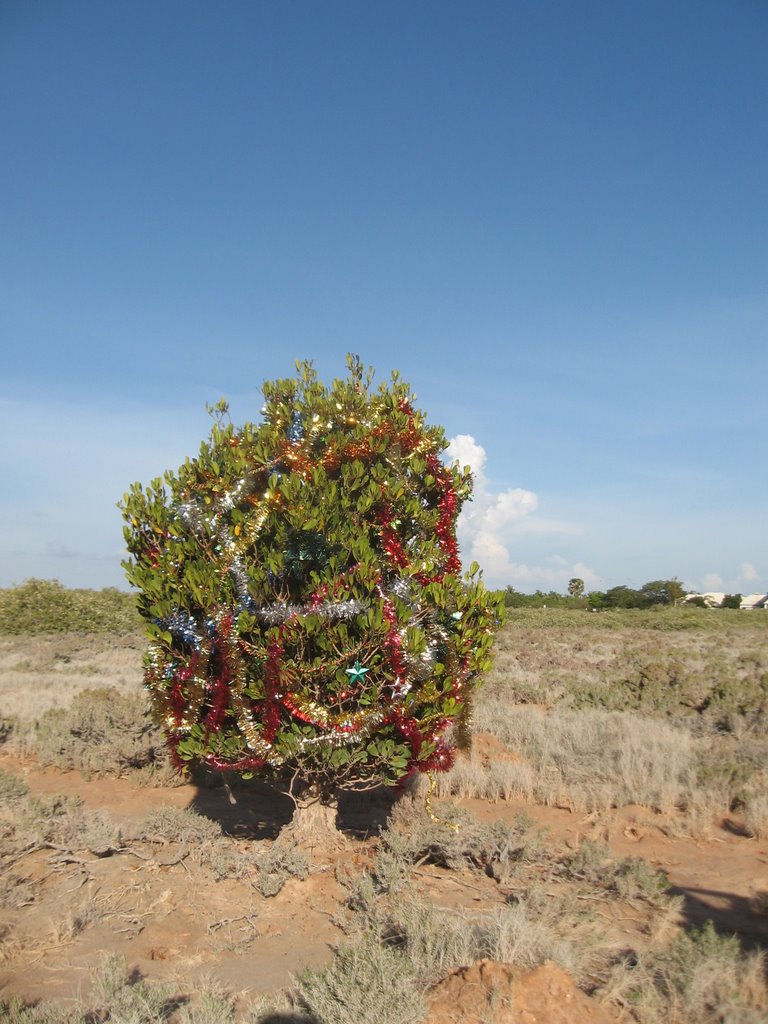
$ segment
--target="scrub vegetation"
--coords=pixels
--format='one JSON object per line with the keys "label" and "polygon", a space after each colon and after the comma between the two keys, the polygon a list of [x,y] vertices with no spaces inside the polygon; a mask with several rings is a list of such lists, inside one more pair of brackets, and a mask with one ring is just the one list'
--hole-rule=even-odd
{"label": "scrub vegetation", "polygon": [[[565,971],[590,1005],[618,1024],[757,1024],[767,1018],[768,897],[760,885],[768,835],[768,614],[665,607],[641,610],[512,609],[497,641],[494,665],[476,696],[473,750],[437,779],[431,818],[425,811],[425,781],[388,806],[371,798],[335,850],[304,849],[279,825],[256,782],[174,778],[141,690],[141,647],[135,630],[97,632],[115,598],[107,591],[83,601],[69,633],[46,627],[65,590],[37,585],[39,622],[0,632],[2,708],[14,699],[0,731],[0,1020],[15,1024],[140,1024],[165,1021],[181,1024],[347,1024],[449,1022],[440,993],[474,963],[504,965],[495,997],[477,1005],[477,1020],[494,1022],[536,969]],[[681,874],[696,857],[699,868],[726,851],[720,889],[733,891],[730,916],[707,912]],[[284,932],[291,951],[291,974],[272,986],[258,976],[269,960],[270,941]],[[754,865],[752,892],[737,896],[737,865]],[[34,984],[42,962],[59,995],[44,999]],[[241,827],[251,806],[266,808],[257,826]],[[72,965],[86,965],[91,981],[72,983]],[[163,950],[180,934],[171,957],[184,966],[174,974]],[[0,608],[30,608],[5,591]],[[227,982],[215,976],[218,963],[227,963]]]}

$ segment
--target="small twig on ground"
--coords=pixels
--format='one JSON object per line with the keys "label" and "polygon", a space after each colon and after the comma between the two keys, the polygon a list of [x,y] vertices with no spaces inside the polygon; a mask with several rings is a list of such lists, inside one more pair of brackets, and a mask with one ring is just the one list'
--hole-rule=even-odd
{"label": "small twig on ground", "polygon": [[229,918],[225,918],[209,923],[207,930],[211,934],[222,928],[241,921],[247,921],[249,925],[253,930],[258,930],[253,921],[252,914],[245,914],[237,917]]}
{"label": "small twig on ground", "polygon": [[412,870],[413,873],[438,881],[447,881],[459,886],[461,888],[467,888],[485,895],[485,890],[468,882],[453,878],[450,874],[442,875],[434,874],[417,868]]}
{"label": "small twig on ground", "polygon": [[89,874],[85,874],[81,879],[75,886],[61,894],[63,896],[69,895],[75,892],[81,888],[85,884],[93,880],[93,876]]}
{"label": "small twig on ground", "polygon": [[185,868],[188,871],[186,864],[184,864],[185,859],[189,856],[190,851],[187,849],[183,849],[176,858],[165,860],[157,860],[156,862],[159,867],[167,867],[174,866],[181,863]]}
{"label": "small twig on ground", "polygon": [[35,843],[27,847],[11,859],[4,861],[2,866],[4,871],[9,868],[28,855],[46,848],[46,844],[41,844]]}

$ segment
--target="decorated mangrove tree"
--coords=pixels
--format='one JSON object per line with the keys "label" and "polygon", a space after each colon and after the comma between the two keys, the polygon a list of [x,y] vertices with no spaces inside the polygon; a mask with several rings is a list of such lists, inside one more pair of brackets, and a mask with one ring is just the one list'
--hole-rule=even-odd
{"label": "decorated mangrove tree", "polygon": [[456,519],[472,488],[469,470],[443,463],[444,431],[428,424],[398,374],[374,391],[371,373],[350,357],[348,376],[325,387],[310,364],[297,364],[297,377],[265,383],[261,422],[234,427],[224,402],[215,407],[216,423],[196,457],[146,486],[134,484],[121,503],[130,558],[124,565],[152,641],[145,657],[145,685],[178,767],[200,762],[214,769],[294,782],[294,791],[328,802],[337,789],[397,783],[411,773],[446,770],[466,730],[472,689],[487,663],[500,604],[485,588],[475,567],[462,576],[455,531]]}

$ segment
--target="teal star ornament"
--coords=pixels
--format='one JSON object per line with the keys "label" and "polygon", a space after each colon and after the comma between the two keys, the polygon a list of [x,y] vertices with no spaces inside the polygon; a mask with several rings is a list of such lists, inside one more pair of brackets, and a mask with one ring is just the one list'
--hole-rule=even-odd
{"label": "teal star ornament", "polygon": [[369,669],[361,666],[357,659],[354,666],[345,670],[350,677],[349,683],[355,684],[364,682],[364,678]]}

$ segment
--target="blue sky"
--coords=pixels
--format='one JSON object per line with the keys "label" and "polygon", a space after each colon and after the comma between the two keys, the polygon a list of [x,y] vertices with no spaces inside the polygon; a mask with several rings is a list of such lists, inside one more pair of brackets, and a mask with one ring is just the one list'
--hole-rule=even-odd
{"label": "blue sky", "polygon": [[691,588],[749,592],[768,590],[768,426],[765,401],[768,377],[768,8],[762,0],[650,2],[326,2],[135,0],[128,4],[5,1],[0,7],[0,309],[0,586],[38,575],[84,586],[122,585],[119,497],[133,480],[147,480],[194,453],[210,427],[204,404],[227,396],[236,421],[258,418],[262,380],[292,374],[295,359],[311,358],[324,378],[343,373],[345,353],[355,351],[384,378],[396,366],[413,387],[430,420],[443,424],[458,456],[471,457],[479,484],[460,531],[464,560],[477,556],[491,585],[563,590],[574,574],[598,588],[677,575]]}

